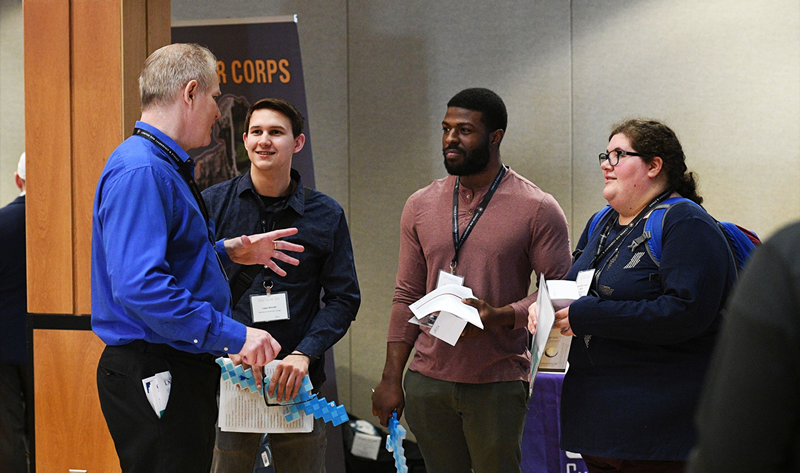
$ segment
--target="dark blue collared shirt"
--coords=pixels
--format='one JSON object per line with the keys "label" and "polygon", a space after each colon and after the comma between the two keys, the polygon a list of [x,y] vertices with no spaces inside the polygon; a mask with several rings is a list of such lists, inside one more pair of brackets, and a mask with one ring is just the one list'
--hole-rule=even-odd
{"label": "dark blue collared shirt", "polygon": [[[282,345],[281,358],[296,350],[310,356],[313,361],[308,372],[312,382],[317,387],[324,379],[322,355],[345,334],[356,315],[360,304],[360,292],[357,280],[350,235],[343,209],[335,200],[313,189],[306,197],[300,174],[292,169],[292,178],[297,183],[296,190],[285,200],[267,208],[254,189],[249,172],[205,190],[203,194],[212,219],[216,222],[216,238],[226,238],[272,230],[286,212],[292,212],[295,218],[291,226],[298,228],[298,234],[282,239],[305,246],[304,253],[289,253],[300,260],[298,267],[282,266],[288,273],[284,277],[262,270],[235,306],[234,317],[237,321],[266,330]],[[251,323],[250,294],[266,294],[263,286],[265,274],[273,281],[272,293],[286,291],[288,295],[290,320],[259,323]],[[231,263],[225,268],[232,279],[241,271],[242,266]]]}
{"label": "dark blue collared shirt", "polygon": [[[246,326],[232,319],[230,290],[209,233],[213,234],[213,223],[209,227],[191,190],[166,152],[143,137],[134,135],[121,144],[109,157],[98,183],[93,211],[92,268],[92,324],[94,332],[108,345],[121,345],[137,340],[163,344],[191,353],[209,352],[213,354],[238,353],[244,345]],[[154,134],[185,161],[190,157],[175,141],[157,129],[143,122],[137,122],[136,126]]]}

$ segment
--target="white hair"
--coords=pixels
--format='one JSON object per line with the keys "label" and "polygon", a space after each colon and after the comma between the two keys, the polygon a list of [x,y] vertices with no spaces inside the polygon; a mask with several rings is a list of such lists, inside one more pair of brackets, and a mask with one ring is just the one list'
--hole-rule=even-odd
{"label": "white hair", "polygon": [[141,102],[143,111],[152,105],[157,105],[171,102],[179,91],[191,80],[196,80],[201,92],[206,92],[213,82],[216,71],[216,58],[211,51],[204,47],[193,43],[177,43],[165,46],[152,53],[146,60],[138,80],[139,84]]}

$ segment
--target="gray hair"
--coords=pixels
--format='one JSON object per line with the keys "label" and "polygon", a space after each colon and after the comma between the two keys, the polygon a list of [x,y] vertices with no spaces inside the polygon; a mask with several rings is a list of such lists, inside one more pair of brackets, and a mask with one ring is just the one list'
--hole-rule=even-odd
{"label": "gray hair", "polygon": [[146,60],[138,80],[139,84],[141,102],[143,110],[154,105],[169,103],[184,86],[193,79],[197,81],[201,92],[207,91],[211,85],[216,74],[216,58],[210,50],[197,44],[176,43],[165,46],[152,53]]}

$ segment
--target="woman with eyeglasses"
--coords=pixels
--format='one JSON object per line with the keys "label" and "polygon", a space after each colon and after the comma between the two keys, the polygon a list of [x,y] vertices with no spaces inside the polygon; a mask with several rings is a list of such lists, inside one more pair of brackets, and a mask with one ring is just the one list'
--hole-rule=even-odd
{"label": "woman with eyeglasses", "polygon": [[[573,338],[561,399],[561,448],[582,454],[590,472],[683,472],[686,459],[694,442],[693,416],[721,319],[722,308],[736,278],[736,269],[725,238],[715,222],[700,206],[675,203],[663,215],[660,262],[651,254],[644,231],[647,216],[668,197],[682,196],[700,204],[695,175],[687,170],[683,150],[673,130],[658,121],[636,119],[620,122],[611,132],[606,152],[599,155],[604,185],[603,196],[611,207],[590,219],[577,244],[572,267],[565,279],[575,280],[581,272],[592,280],[589,295],[556,312],[555,328]],[[528,328],[535,330],[537,311],[531,306]]]}

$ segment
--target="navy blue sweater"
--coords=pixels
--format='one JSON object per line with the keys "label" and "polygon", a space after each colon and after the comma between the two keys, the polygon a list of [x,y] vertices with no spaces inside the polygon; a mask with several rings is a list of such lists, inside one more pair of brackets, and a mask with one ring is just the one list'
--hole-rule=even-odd
{"label": "navy blue sweater", "polygon": [[[660,266],[653,261],[643,244],[632,250],[630,244],[643,233],[645,221],[641,221],[615,251],[609,251],[597,264],[598,274],[592,287],[594,294],[575,301],[569,308],[569,320],[574,333],[569,360],[571,365],[564,381],[561,409],[561,447],[567,450],[601,457],[648,460],[685,460],[694,442],[693,416],[721,320],[721,310],[736,279],[735,268],[724,236],[713,219],[700,207],[677,204],[665,214],[662,239],[663,249]],[[602,222],[589,239],[587,225],[576,247],[584,250],[565,279],[572,279],[591,264],[603,226]],[[611,242],[624,227],[615,224],[607,240]]]}

